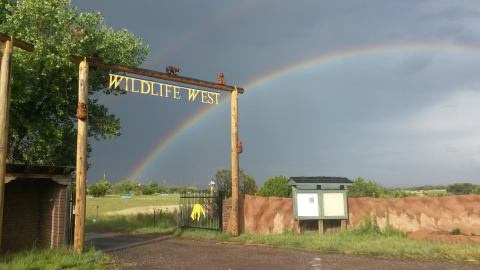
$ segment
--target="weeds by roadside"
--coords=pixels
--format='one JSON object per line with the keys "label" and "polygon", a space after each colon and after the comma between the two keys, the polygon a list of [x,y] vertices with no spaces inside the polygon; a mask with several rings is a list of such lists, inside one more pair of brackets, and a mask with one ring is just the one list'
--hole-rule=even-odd
{"label": "weeds by roadside", "polygon": [[201,239],[223,241],[230,241],[248,244],[262,244],[280,247],[295,248],[347,254],[366,255],[393,258],[413,259],[424,260],[443,260],[459,262],[463,261],[476,262],[480,262],[480,245],[471,243],[442,243],[414,240],[407,238],[405,234],[391,227],[381,230],[374,226],[365,226],[345,231],[338,231],[330,232],[320,235],[316,232],[308,232],[298,235],[288,232],[283,234],[269,235],[261,235],[243,234],[237,237],[232,237],[228,234],[209,231],[193,230],[183,230],[177,234],[180,238],[195,239]]}
{"label": "weeds by roadside", "polygon": [[0,258],[0,270],[7,270],[43,269],[47,270],[66,269],[93,270],[116,269],[117,267],[109,256],[102,252],[91,248],[89,248],[85,253],[79,254],[72,252],[67,249],[56,249],[52,250],[48,249],[33,249],[16,253],[2,255]]}

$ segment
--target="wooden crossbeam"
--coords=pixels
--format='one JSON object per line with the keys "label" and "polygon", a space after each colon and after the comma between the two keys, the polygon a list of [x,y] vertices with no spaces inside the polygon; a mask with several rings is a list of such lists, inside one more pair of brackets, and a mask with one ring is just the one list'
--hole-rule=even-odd
{"label": "wooden crossbeam", "polygon": [[31,44],[15,38],[12,39],[11,37],[4,33],[1,33],[0,31],[0,41],[4,42],[8,40],[13,40],[13,46],[16,47],[20,48],[26,51],[32,52],[34,49],[34,45]]}
{"label": "wooden crossbeam", "polygon": [[[235,86],[228,85],[224,85],[212,82],[186,77],[181,76],[171,75],[167,73],[141,68],[137,68],[126,66],[107,64],[102,63],[95,59],[91,58],[87,58],[87,62],[89,63],[89,66],[118,71],[149,77],[156,78],[161,80],[170,81],[176,82],[219,90],[223,91],[232,92],[235,90]],[[85,59],[82,57],[76,56],[72,56],[73,61],[78,64]],[[237,87],[238,93],[244,93],[244,88]]]}

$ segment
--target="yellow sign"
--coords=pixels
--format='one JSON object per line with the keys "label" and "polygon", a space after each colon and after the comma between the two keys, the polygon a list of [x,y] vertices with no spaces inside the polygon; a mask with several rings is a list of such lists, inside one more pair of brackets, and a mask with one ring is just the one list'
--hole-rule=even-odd
{"label": "yellow sign", "polygon": [[192,212],[191,215],[192,220],[196,220],[198,221],[200,220],[200,216],[203,215],[204,219],[206,216],[204,210],[201,204],[195,204]]}
{"label": "yellow sign", "polygon": [[151,81],[113,74],[109,74],[109,88],[113,89],[117,89],[123,86],[123,90],[129,92],[174,99],[178,100],[188,98],[188,101],[193,102],[199,99],[200,103],[218,105],[220,93],[201,90],[185,87]]}

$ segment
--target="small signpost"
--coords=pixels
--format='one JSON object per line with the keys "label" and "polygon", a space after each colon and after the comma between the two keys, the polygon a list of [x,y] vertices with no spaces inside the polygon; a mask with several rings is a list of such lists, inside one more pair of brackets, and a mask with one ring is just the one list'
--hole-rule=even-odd
{"label": "small signpost", "polygon": [[342,177],[291,177],[287,183],[292,187],[292,192],[294,207],[294,217],[298,220],[318,220],[319,232],[323,234],[324,226],[324,220],[341,220],[341,227],[346,227],[346,220],[348,220],[348,210],[347,189],[352,183],[349,179]]}
{"label": "small signpost", "polygon": [[[229,232],[235,236],[239,234],[238,222],[239,218],[239,185],[238,181],[239,165],[238,155],[241,151],[241,144],[238,140],[238,94],[244,92],[243,88],[225,85],[223,74],[220,81],[216,83],[175,75],[175,73],[166,73],[150,70],[125,66],[106,64],[90,59],[78,57],[72,57],[75,62],[79,64],[79,95],[77,112],[78,124],[77,143],[76,206],[77,211],[75,221],[74,250],[80,254],[84,248],[86,193],[86,176],[87,170],[86,155],[88,132],[87,128],[88,122],[88,76],[89,66],[159,79],[163,81],[173,82],[229,92],[231,93],[231,161],[232,183],[232,206]],[[205,90],[179,86],[166,83],[140,79],[116,74],[109,74],[109,87],[115,89],[122,88],[126,91],[131,93],[149,95],[155,98],[187,99],[191,102],[198,101],[205,104],[218,105],[219,93]]]}

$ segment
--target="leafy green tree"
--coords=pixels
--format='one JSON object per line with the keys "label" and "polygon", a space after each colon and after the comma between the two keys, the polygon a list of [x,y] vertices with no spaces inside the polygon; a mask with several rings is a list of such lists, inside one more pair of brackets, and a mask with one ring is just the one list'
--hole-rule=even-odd
{"label": "leafy green tree", "polygon": [[252,195],[256,193],[257,189],[256,181],[250,176],[243,173],[243,171],[241,171],[241,174],[244,174],[240,176],[240,177],[242,181],[240,182],[242,183],[240,187],[243,194],[247,194]]}
{"label": "leafy green tree", "polygon": [[[22,0],[11,4],[7,1],[1,1],[8,12],[2,13],[4,20],[0,26],[0,30],[36,46],[34,52],[25,52],[21,50],[15,50],[13,60],[12,100],[11,98],[8,162],[32,163],[50,165],[70,165],[75,163],[76,133],[76,115],[78,84],[78,65],[71,62],[71,56],[95,57],[105,63],[113,63],[122,65],[137,66],[142,63],[148,52],[148,47],[143,45],[141,40],[125,29],[118,31],[106,26],[100,13],[96,12],[81,12],[70,6],[68,0]],[[98,140],[112,138],[120,134],[120,121],[106,107],[98,102],[97,95],[113,93],[107,88],[107,76],[109,71],[91,68],[89,76],[89,136]]]}
{"label": "leafy green tree", "polygon": [[11,3],[13,1],[7,0],[0,0],[0,24],[4,23],[5,19],[6,16],[8,12],[7,7],[6,9],[7,4]]}
{"label": "leafy green tree", "polygon": [[480,185],[477,185],[474,189],[472,193],[475,194],[480,194]]}
{"label": "leafy green tree", "polygon": [[447,186],[447,192],[449,192],[458,195],[467,194],[472,194],[476,186],[474,184],[468,183],[456,183]]}
{"label": "leafy green tree", "polygon": [[113,193],[123,195],[128,195],[137,194],[135,195],[141,194],[141,184],[134,181],[128,180],[123,180],[116,183],[112,186]]}
{"label": "leafy green tree", "polygon": [[266,180],[263,186],[258,192],[257,194],[261,196],[268,196],[287,197],[291,197],[292,188],[288,185],[288,181],[287,177],[283,176],[274,176]]}
{"label": "leafy green tree", "polygon": [[[226,169],[222,169],[217,171],[213,180],[216,184],[218,189],[224,192],[225,197],[231,197],[231,171]],[[255,194],[257,188],[256,181],[249,175],[245,174],[243,170],[240,170],[239,174],[239,178],[240,192],[243,194]]]}
{"label": "leafy green tree", "polygon": [[159,186],[157,182],[153,180],[151,180],[151,181],[147,183],[147,185],[142,186],[142,187],[141,191],[143,195],[152,195],[158,192],[159,192]]}
{"label": "leafy green tree", "polygon": [[89,185],[88,190],[88,194],[93,196],[94,197],[102,197],[106,195],[111,189],[112,186],[111,185],[108,181],[104,180],[102,180],[94,184]]}
{"label": "leafy green tree", "polygon": [[348,196],[353,197],[380,197],[384,196],[385,192],[385,188],[371,180],[366,180],[360,177],[359,177],[352,181],[353,183],[348,189]]}

